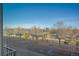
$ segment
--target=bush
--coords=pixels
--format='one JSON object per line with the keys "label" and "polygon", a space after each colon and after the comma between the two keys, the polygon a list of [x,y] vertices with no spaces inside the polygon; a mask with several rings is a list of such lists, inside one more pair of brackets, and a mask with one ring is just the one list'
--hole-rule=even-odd
{"label": "bush", "polygon": [[24,36],[25,39],[28,39],[29,38],[29,34],[27,33],[25,33]]}
{"label": "bush", "polygon": [[76,45],[79,46],[79,41],[78,42],[77,40]]}
{"label": "bush", "polygon": [[65,44],[69,44],[71,42],[69,40],[65,40],[64,43]]}

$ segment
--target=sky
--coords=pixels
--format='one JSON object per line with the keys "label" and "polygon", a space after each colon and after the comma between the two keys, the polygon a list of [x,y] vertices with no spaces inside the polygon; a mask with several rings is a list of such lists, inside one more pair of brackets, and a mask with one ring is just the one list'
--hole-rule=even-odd
{"label": "sky", "polygon": [[77,4],[73,3],[75,4],[71,3],[73,4],[63,3],[64,4],[60,3],[59,4],[57,3],[58,4],[54,3],[49,3],[51,4],[47,3],[34,3],[36,4],[32,3],[20,3],[22,4],[18,3],[12,4],[8,3],[10,4],[3,4],[3,26],[6,27],[21,27],[28,28],[33,26],[48,27],[54,27],[54,25],[52,25],[59,21],[63,21],[65,24],[66,25],[70,26],[77,27],[79,28],[78,23],[79,25],[79,4],[75,3]]}

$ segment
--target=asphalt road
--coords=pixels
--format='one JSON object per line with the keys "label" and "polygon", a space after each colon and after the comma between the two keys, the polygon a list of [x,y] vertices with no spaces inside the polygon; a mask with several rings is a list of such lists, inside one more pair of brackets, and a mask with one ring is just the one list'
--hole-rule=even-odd
{"label": "asphalt road", "polygon": [[9,46],[8,47],[12,48],[16,50],[16,55],[19,56],[43,56],[43,54],[35,52],[36,51],[32,51],[28,49],[27,50],[27,45],[26,41],[20,40],[17,38],[4,38],[5,43]]}
{"label": "asphalt road", "polygon": [[[48,43],[43,41],[37,41],[29,40],[25,40],[21,39],[21,41],[19,38],[15,38],[9,37],[10,38],[7,37],[5,38],[4,39],[4,44],[5,42],[8,46],[8,47],[12,48],[16,50],[16,55],[19,56],[66,56],[73,55],[71,54],[67,52],[66,52],[60,48],[58,47],[60,46],[53,43],[53,45],[50,44],[52,43]],[[67,46],[63,47],[66,49],[69,47]],[[57,46],[54,46],[55,45]]]}

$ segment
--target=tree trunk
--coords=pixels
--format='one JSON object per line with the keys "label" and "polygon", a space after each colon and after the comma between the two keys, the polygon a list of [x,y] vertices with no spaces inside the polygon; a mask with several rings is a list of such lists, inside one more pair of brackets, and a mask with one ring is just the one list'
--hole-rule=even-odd
{"label": "tree trunk", "polygon": [[59,37],[59,46],[61,43],[61,39]]}

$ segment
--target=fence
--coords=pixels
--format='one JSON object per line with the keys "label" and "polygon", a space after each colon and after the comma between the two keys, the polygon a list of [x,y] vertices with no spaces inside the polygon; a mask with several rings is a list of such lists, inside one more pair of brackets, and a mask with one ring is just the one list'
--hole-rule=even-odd
{"label": "fence", "polygon": [[7,56],[16,56],[16,50],[9,47],[4,47],[4,54],[2,55]]}

